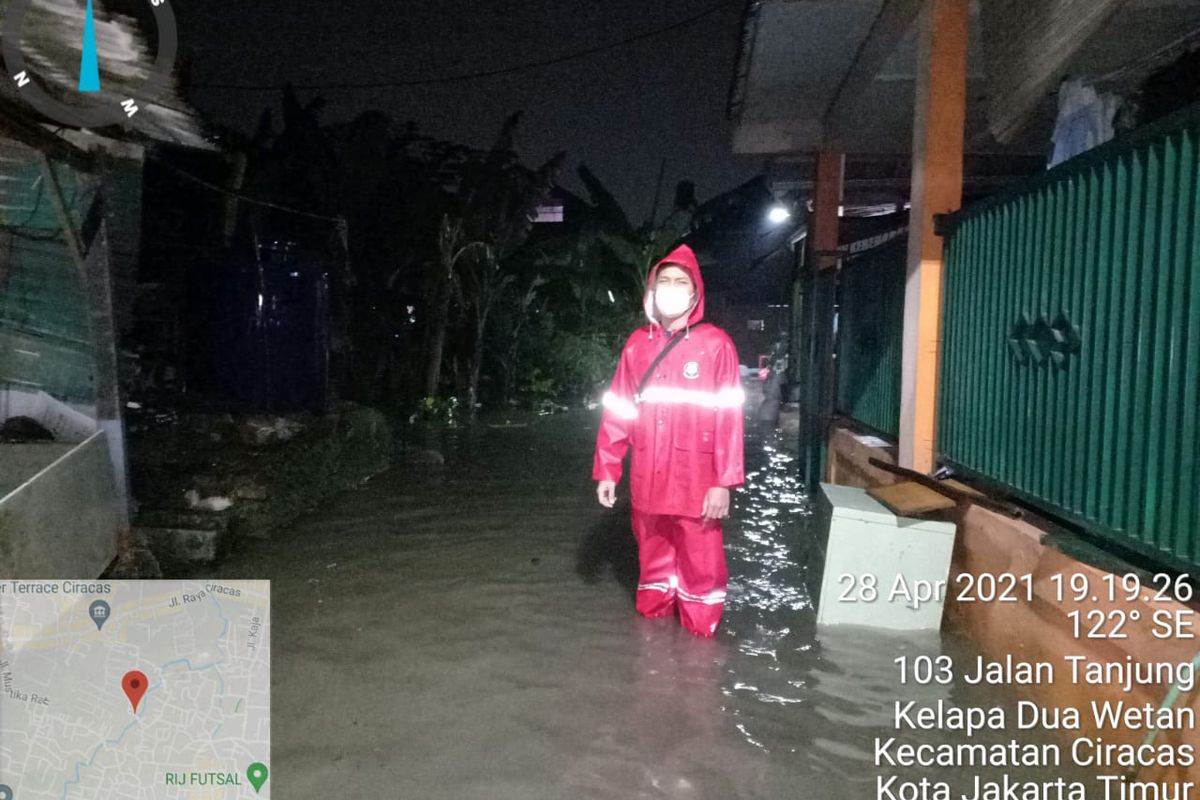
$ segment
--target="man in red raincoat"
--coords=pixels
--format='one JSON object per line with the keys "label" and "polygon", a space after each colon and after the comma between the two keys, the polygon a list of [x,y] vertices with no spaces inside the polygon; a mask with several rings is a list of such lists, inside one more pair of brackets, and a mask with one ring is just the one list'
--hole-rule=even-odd
{"label": "man in red raincoat", "polygon": [[610,390],[605,394],[593,470],[600,504],[612,508],[626,452],[631,449],[630,476],[634,534],[638,544],[640,569],[636,608],[643,616],[656,617],[678,613],[684,628],[699,636],[713,637],[722,614],[727,580],[721,521],[729,513],[730,489],[743,483],[743,395],[736,349],[725,331],[702,321],[704,310],[704,285],[697,260],[691,248],[682,245],[657,264],[649,276],[644,305],[649,324],[633,332],[624,346]]}

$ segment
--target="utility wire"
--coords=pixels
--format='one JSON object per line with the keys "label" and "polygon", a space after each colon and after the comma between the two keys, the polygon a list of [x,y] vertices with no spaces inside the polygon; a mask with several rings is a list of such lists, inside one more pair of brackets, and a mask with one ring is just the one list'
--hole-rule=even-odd
{"label": "utility wire", "polygon": [[[433,78],[364,82],[290,84],[293,88],[308,90],[344,90],[423,86],[463,82],[500,76],[528,70],[551,66],[586,57],[666,34],[693,24],[735,4],[741,5],[741,0],[725,0],[698,13],[666,26],[641,33],[624,39],[542,60],[490,70],[464,73]],[[255,91],[277,91],[285,84],[210,84],[197,83],[190,87],[196,89]]]}
{"label": "utility wire", "polygon": [[185,179],[216,192],[237,198],[242,201],[259,206],[267,207],[297,215],[341,224],[344,218],[340,217],[319,214],[252,197],[220,186],[190,173],[172,164],[160,157],[147,153],[145,157],[155,161],[174,173]]}
{"label": "utility wire", "polygon": [[[250,204],[266,207],[297,215],[335,223],[341,228],[345,223],[344,218],[319,214],[252,197],[220,186],[190,173],[151,153],[146,153],[145,157],[158,163],[170,171],[185,179],[217,193],[233,197]],[[44,242],[62,239],[60,230],[49,233],[36,233],[30,231],[39,231],[47,229],[30,228],[29,224],[36,214],[41,201],[41,186],[39,186],[37,201],[33,210],[24,222],[17,224],[0,224],[0,231],[22,240]],[[192,243],[179,242],[179,246],[194,247]]]}

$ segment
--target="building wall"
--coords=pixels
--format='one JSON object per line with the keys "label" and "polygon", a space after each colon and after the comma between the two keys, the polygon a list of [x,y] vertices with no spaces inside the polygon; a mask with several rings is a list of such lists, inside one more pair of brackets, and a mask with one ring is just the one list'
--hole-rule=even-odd
{"label": "building wall", "polygon": [[[37,152],[0,139],[0,384],[27,391],[42,391],[67,402],[89,404],[95,401],[94,357],[88,297],[84,279],[66,243],[50,190],[45,181]],[[104,214],[91,213],[100,176],[80,174],[60,163],[53,166],[75,228],[87,245],[102,221],[106,227],[114,323],[119,333],[129,329],[140,247],[141,187],[141,164],[134,161],[110,161],[106,170],[102,202],[94,208]]]}

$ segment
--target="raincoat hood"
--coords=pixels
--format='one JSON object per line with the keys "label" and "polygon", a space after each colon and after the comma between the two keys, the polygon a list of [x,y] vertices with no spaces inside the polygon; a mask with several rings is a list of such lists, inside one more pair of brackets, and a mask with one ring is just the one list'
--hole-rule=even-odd
{"label": "raincoat hood", "polygon": [[651,324],[651,330],[656,327],[661,329],[662,325],[658,319],[654,302],[654,287],[659,269],[665,266],[677,266],[688,272],[692,279],[695,291],[695,302],[688,316],[686,326],[690,327],[699,323],[703,318],[705,305],[704,285],[698,261],[693,250],[688,245],[680,245],[657,263],[651,270],[647,279],[647,289],[644,300],[644,311]]}

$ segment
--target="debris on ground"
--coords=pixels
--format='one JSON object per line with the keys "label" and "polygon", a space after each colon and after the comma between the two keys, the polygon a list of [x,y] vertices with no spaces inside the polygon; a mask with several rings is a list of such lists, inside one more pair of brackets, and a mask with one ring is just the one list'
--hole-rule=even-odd
{"label": "debris on ground", "polygon": [[266,486],[262,483],[256,482],[251,479],[247,479],[238,483],[233,490],[234,497],[241,500],[248,500],[259,501],[266,500],[268,496],[268,491]]}
{"label": "debris on ground", "polygon": [[233,505],[232,501],[227,497],[219,496],[212,496],[201,498],[199,492],[193,488],[184,493],[185,501],[190,509],[213,512],[220,512],[228,509]]}
{"label": "debris on ground", "polygon": [[105,573],[105,578],[113,580],[133,580],[161,578],[163,574],[160,563],[151,548],[147,537],[143,531],[127,530],[118,535],[118,557]]}
{"label": "debris on ground", "polygon": [[253,416],[243,421],[239,427],[239,433],[243,442],[251,445],[258,446],[289,441],[305,429],[305,424],[296,418],[277,416]]}
{"label": "debris on ground", "polygon": [[[138,507],[133,526],[147,542],[168,575],[180,575],[220,557],[238,537],[266,538],[334,494],[352,488],[390,466],[394,448],[391,428],[379,412],[349,403],[322,416],[236,416],[226,413],[167,412],[147,406],[129,415],[131,480]],[[441,464],[441,454],[431,450],[424,463]]]}
{"label": "debris on ground", "polygon": [[20,443],[54,441],[55,437],[52,432],[35,420],[26,416],[14,416],[0,423],[0,443]]}
{"label": "debris on ground", "polygon": [[443,466],[445,462],[444,456],[440,452],[430,449],[406,449],[403,453],[403,459],[406,463],[420,465],[439,466]]}

